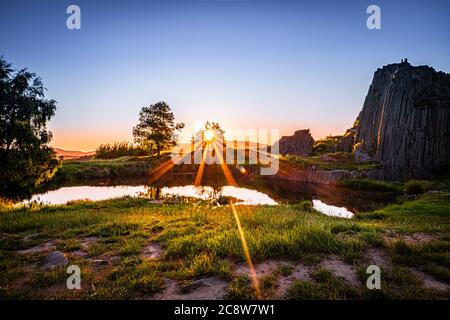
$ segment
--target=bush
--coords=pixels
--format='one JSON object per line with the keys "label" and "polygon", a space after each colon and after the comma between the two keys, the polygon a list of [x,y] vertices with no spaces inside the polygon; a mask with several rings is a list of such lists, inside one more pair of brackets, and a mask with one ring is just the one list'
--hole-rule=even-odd
{"label": "bush", "polygon": [[334,152],[336,147],[343,136],[332,136],[330,135],[323,139],[315,141],[313,147],[313,154],[315,155],[319,155],[325,153],[329,153]]}
{"label": "bush", "polygon": [[124,141],[125,142],[115,142],[112,144],[103,144],[98,147],[96,151],[95,157],[98,159],[112,159],[125,156],[141,156],[146,155],[146,150],[139,147],[136,147],[132,144],[128,142]]}
{"label": "bush", "polygon": [[305,201],[301,201],[297,206],[301,211],[304,211],[309,212],[313,210],[313,205],[312,201],[308,200],[303,200]]}
{"label": "bush", "polygon": [[405,183],[405,190],[407,194],[412,195],[417,194],[421,194],[425,193],[425,192],[428,187],[428,183],[427,181],[415,180],[411,180]]}

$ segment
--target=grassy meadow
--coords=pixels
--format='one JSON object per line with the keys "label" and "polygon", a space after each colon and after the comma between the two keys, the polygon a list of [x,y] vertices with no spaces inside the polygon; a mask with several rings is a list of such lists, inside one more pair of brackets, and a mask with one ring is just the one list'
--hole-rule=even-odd
{"label": "grassy meadow", "polygon": [[[243,248],[231,205],[217,206],[205,201],[152,203],[143,198],[125,198],[96,202],[78,201],[62,206],[45,206],[35,205],[19,208],[3,208],[0,217],[0,299],[7,299],[206,299],[372,299],[441,299],[449,297],[450,227],[449,211],[450,193],[445,190],[431,191],[419,196],[403,196],[398,203],[372,212],[361,212],[352,219],[333,218],[316,212],[307,201],[294,205],[264,206],[235,206],[239,217],[257,277],[261,294],[258,298],[250,278]],[[68,276],[65,269],[43,270],[42,265],[49,248],[65,253],[70,265],[75,264],[81,267],[82,290],[68,290],[65,284]],[[381,266],[382,290],[367,290],[365,283],[368,276],[365,271],[370,263]]]}

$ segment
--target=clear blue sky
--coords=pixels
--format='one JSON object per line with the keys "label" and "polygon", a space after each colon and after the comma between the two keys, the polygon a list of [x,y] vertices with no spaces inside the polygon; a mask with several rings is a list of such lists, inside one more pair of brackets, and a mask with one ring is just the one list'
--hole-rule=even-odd
{"label": "clear blue sky", "polygon": [[[226,128],[279,128],[284,135],[301,128],[310,128],[315,138],[341,133],[351,126],[361,108],[374,72],[377,68],[407,57],[413,65],[428,64],[439,70],[450,72],[450,1],[309,1],[203,0],[167,1],[92,1],[76,0],[6,1],[0,0],[0,54],[17,68],[27,67],[41,76],[48,90],[48,96],[57,100],[57,113],[49,126],[54,134],[54,145],[69,149],[93,150],[99,143],[117,140],[131,140],[131,131],[137,120],[140,107],[165,99],[172,107],[177,119],[186,123],[189,130],[196,121],[217,120]],[[74,3],[81,7],[82,30],[67,30],[66,25],[66,7]],[[366,26],[368,4],[378,4],[381,8],[382,30],[368,30]]]}

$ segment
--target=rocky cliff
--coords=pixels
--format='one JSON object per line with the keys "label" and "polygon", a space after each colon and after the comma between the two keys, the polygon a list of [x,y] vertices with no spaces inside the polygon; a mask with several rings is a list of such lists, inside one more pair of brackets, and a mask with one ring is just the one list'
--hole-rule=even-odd
{"label": "rocky cliff", "polygon": [[356,131],[354,148],[361,154],[365,154],[373,159],[383,163],[383,169],[380,173],[379,178],[394,180],[402,180],[412,178],[427,178],[435,171],[448,167],[450,159],[450,74],[439,72],[428,66],[411,66],[406,60],[401,63],[388,65],[376,71],[364,103],[363,108],[358,118],[359,122]]}

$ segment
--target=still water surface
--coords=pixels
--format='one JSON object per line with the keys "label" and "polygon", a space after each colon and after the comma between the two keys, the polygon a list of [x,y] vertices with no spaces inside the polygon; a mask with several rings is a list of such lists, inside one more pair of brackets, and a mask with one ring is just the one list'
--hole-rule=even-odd
{"label": "still water surface", "polygon": [[[144,185],[133,186],[127,185],[121,185],[117,186],[78,186],[64,187],[43,193],[33,195],[30,200],[24,201],[25,204],[32,202],[36,202],[44,204],[57,205],[65,204],[70,201],[88,199],[94,201],[104,200],[129,196],[133,197],[150,195],[149,187]],[[234,197],[239,205],[277,205],[278,203],[270,196],[262,192],[248,188],[229,186],[223,186],[219,188],[215,188],[208,186],[197,187],[192,185],[184,185],[158,188],[157,198],[180,197],[187,197],[204,200],[217,199],[221,197]],[[340,207],[327,204],[317,199],[313,199],[314,208],[326,215],[347,218],[353,217],[353,213],[344,207]]]}

